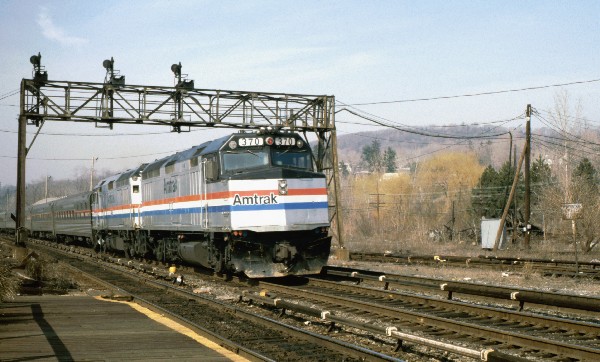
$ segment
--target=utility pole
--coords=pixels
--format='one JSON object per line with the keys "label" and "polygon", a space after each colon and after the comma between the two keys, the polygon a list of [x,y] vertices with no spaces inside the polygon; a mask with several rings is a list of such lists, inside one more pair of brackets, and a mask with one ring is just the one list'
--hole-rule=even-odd
{"label": "utility pole", "polygon": [[527,144],[526,142],[525,144],[515,171],[515,175],[513,181],[510,193],[502,215],[500,224],[495,239],[493,251],[495,252],[498,250],[500,239],[502,235],[506,218],[512,201],[515,193],[518,180],[522,165],[525,157]]}
{"label": "utility pole", "polygon": [[95,161],[99,159],[96,157],[92,157],[92,165],[90,175],[90,191],[94,190],[93,189],[93,181],[94,169]]}
{"label": "utility pole", "polygon": [[[515,190],[515,195],[513,199],[513,243],[515,242],[518,236],[517,232],[518,222],[517,198],[517,190]],[[511,168],[511,172],[516,169],[517,165],[517,149],[516,145],[513,145],[513,167]]]}
{"label": "utility pole", "polygon": [[530,246],[530,233],[531,229],[530,220],[530,170],[531,148],[531,131],[530,127],[531,111],[531,105],[528,103],[526,111],[526,153],[525,162],[524,179],[525,185],[524,208],[524,217],[525,229],[523,246],[528,249]]}
{"label": "utility pole", "polygon": [[45,202],[47,202],[48,196],[48,182],[50,178],[51,180],[51,176],[46,175],[45,184]]}
{"label": "utility pole", "polygon": [[[512,159],[513,139],[513,137],[512,132],[509,131],[510,140],[509,147],[509,155],[508,160],[509,170],[509,174],[512,174],[513,170]],[[513,244],[515,240],[516,230],[516,212],[513,216],[512,221],[512,234],[511,241]],[[516,149],[515,147],[515,151],[516,153]]]}
{"label": "utility pole", "polygon": [[[24,246],[27,239],[27,235],[25,228],[26,219],[25,214],[26,203],[25,198],[25,162],[27,150],[26,145],[26,128],[27,120],[25,116],[21,115],[19,117],[18,134],[18,152],[17,175],[17,189],[16,212],[16,242],[17,246]],[[21,96],[21,108],[24,104],[24,91],[22,89]],[[25,87],[22,83],[22,88]]]}
{"label": "utility pole", "polygon": [[451,225],[452,225],[451,229],[450,240],[452,241],[454,240],[455,224],[455,200],[453,200],[452,203],[452,214]]}

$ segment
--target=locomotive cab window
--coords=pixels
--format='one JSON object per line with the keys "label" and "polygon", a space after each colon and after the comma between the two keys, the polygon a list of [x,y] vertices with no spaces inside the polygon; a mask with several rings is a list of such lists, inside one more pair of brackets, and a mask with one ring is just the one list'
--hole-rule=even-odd
{"label": "locomotive cab window", "polygon": [[268,166],[269,162],[269,156],[267,150],[263,149],[251,149],[247,148],[245,149],[230,151],[226,151],[222,154],[223,170],[224,173],[234,173],[249,169]]}
{"label": "locomotive cab window", "polygon": [[300,168],[298,169],[312,170],[312,159],[309,151],[305,149],[296,150],[284,149],[278,149],[274,148],[271,153],[273,166],[283,167]]}

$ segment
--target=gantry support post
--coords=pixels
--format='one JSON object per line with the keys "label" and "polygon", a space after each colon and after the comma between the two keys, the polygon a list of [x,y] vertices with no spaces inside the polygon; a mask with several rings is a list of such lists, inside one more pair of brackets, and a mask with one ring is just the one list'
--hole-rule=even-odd
{"label": "gantry support post", "polygon": [[331,146],[333,170],[333,176],[335,208],[335,218],[337,233],[338,244],[340,248],[337,252],[337,259],[346,261],[349,260],[349,251],[345,248],[344,237],[343,222],[342,220],[341,190],[339,172],[339,165],[337,153],[337,140],[336,131],[335,129],[331,131]]}
{"label": "gantry support post", "polygon": [[26,132],[27,118],[23,115],[24,99],[25,93],[23,89],[25,83],[21,83],[21,114],[18,120],[18,141],[17,174],[16,217],[16,244],[19,246],[25,246],[25,242],[27,241],[27,234],[25,226],[26,220],[25,212],[26,206],[25,173],[26,175],[26,155],[27,151],[26,144]]}
{"label": "gantry support post", "polygon": [[530,244],[531,224],[530,219],[531,211],[530,213],[531,197],[530,172],[531,148],[531,128],[530,124],[531,114],[531,106],[532,105],[528,104],[526,110],[526,146],[524,177],[525,188],[524,203],[524,220],[525,228],[523,244],[523,248],[530,249]]}

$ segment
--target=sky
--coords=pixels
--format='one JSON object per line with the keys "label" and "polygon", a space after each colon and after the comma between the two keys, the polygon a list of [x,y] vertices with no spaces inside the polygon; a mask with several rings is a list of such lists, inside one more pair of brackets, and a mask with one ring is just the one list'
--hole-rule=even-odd
{"label": "sky", "polygon": [[[39,53],[50,80],[64,81],[103,82],[105,74],[102,61],[114,56],[115,66],[130,84],[173,86],[171,64],[182,62],[183,72],[195,81],[196,88],[335,95],[338,110],[346,104],[389,121],[409,126],[473,124],[509,119],[521,115],[529,103],[537,110],[552,110],[557,92],[568,92],[571,103],[581,105],[581,117],[600,124],[600,81],[600,30],[600,1],[280,1],[176,1],[0,0],[0,99],[0,182],[4,185],[16,185],[17,125],[20,79],[33,77],[29,56]],[[43,179],[47,175],[60,180],[89,172],[94,157],[96,169],[120,171],[193,146],[221,135],[226,131],[205,130],[183,134],[170,133],[168,128],[116,125],[113,131],[95,128],[91,125],[48,121],[27,156],[27,182]],[[336,116],[338,135],[380,129],[345,111]],[[411,101],[406,100],[495,92],[568,83],[584,83],[558,87],[475,96]],[[37,129],[28,126],[28,145]],[[161,134],[134,136],[122,135],[143,132]],[[534,128],[543,125],[532,120]]]}

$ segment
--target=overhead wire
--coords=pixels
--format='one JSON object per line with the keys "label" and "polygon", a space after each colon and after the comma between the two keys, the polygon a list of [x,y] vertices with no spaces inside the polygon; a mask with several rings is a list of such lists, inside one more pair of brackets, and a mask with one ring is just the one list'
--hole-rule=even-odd
{"label": "overhead wire", "polygon": [[[588,118],[578,116],[568,115],[562,115],[565,117],[569,119],[580,121],[583,121],[591,123],[600,123],[600,120],[592,120]],[[541,112],[547,115],[548,116],[553,116],[554,114],[552,111],[543,109],[535,109],[536,111]]]}
{"label": "overhead wire", "polygon": [[[501,136],[506,134],[506,132],[484,136],[480,135],[474,136],[458,136],[446,134],[437,134],[429,133],[419,130],[423,128],[410,127],[411,129],[404,127],[405,128],[396,126],[397,123],[388,120],[381,117],[377,117],[385,120],[386,121],[381,121],[369,116],[365,115],[353,110],[347,108],[343,108],[335,113],[345,111],[356,116],[372,122],[382,126],[395,129],[403,132],[429,137],[441,138],[458,139],[467,139],[492,138]],[[523,117],[523,114],[504,121],[505,124],[509,122]]]}
{"label": "overhead wire", "polygon": [[[536,143],[544,147],[551,152],[556,152],[557,147],[558,147],[572,151],[568,156],[578,160],[589,159],[589,152],[578,149],[560,144],[544,140],[537,139]],[[600,155],[600,153],[597,154]]]}
{"label": "overhead wire", "polygon": [[[137,155],[121,156],[113,157],[99,157],[99,159],[104,160],[109,160],[128,159],[133,158],[155,156],[165,154],[173,154],[184,151],[186,149],[180,149],[180,150],[160,152],[156,153],[145,154]],[[30,160],[55,161],[89,161],[91,157],[83,158],[47,158],[31,157],[26,158]],[[17,156],[10,156],[0,155],[0,158],[4,158],[17,159]]]}
{"label": "overhead wire", "polygon": [[[600,144],[587,140],[566,130],[558,128],[549,121],[540,115],[536,112],[535,114],[541,122],[559,134],[563,136],[562,138],[554,137],[555,138],[573,143],[580,144],[585,148],[595,152],[598,152],[592,147],[590,145],[600,146]],[[546,136],[540,135],[544,137],[552,138],[552,136]]]}
{"label": "overhead wire", "polygon": [[442,96],[421,98],[407,99],[391,101],[385,101],[371,102],[348,104],[352,106],[375,105],[381,104],[404,103],[424,101],[428,101],[459,98],[468,97],[472,97],[508,93],[542,89],[574,85],[600,82],[600,79],[590,79],[592,80],[577,81],[562,83],[538,86],[534,86],[521,88],[493,91],[489,91],[483,92],[462,94],[458,95]]}
{"label": "overhead wire", "polygon": [[15,95],[20,93],[20,90],[16,90],[16,91],[11,92],[0,95],[0,101]]}
{"label": "overhead wire", "polygon": [[[40,135],[53,136],[62,136],[95,137],[107,137],[130,136],[139,136],[158,135],[173,134],[176,132],[168,131],[163,132],[157,132],[135,133],[118,133],[96,134],[70,133],[59,133],[43,132],[39,132]],[[189,132],[193,132],[208,131],[208,128],[200,128],[188,131]],[[19,132],[10,130],[0,129],[0,132],[5,133],[11,133],[16,134]],[[34,134],[37,132],[26,132],[29,134]]]}

